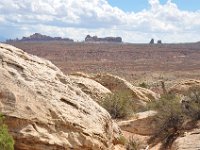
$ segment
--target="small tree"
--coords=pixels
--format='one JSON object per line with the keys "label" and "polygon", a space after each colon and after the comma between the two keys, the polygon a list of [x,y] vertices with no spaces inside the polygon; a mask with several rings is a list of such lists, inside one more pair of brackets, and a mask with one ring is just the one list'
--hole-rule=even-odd
{"label": "small tree", "polygon": [[185,93],[185,97],[181,100],[178,96],[170,94],[167,93],[161,96],[160,100],[152,102],[148,105],[150,109],[156,110],[157,112],[156,119],[157,117],[157,130],[149,140],[148,143],[154,145],[158,143],[158,142],[162,142],[163,144],[161,149],[169,149],[174,140],[184,132],[184,123],[188,122],[193,122],[193,123],[200,119],[200,87],[196,86],[189,88],[188,92]]}
{"label": "small tree", "polygon": [[14,150],[14,142],[13,137],[9,134],[7,126],[3,123],[3,119],[4,119],[2,115],[0,115],[0,150]]}
{"label": "small tree", "polygon": [[157,111],[156,120],[157,118],[157,130],[149,140],[148,142],[154,145],[158,143],[158,142],[162,142],[163,144],[163,149],[167,149],[172,143],[174,140],[180,133],[179,130],[180,132],[183,123],[184,117],[185,116],[182,110],[182,108],[180,102],[180,98],[174,95],[172,95],[166,94],[161,97],[160,100],[150,103],[149,106],[152,109]]}
{"label": "small tree", "polygon": [[182,104],[184,111],[186,114],[188,116],[194,120],[199,120],[200,118],[200,87],[198,86],[194,86],[193,88],[192,86],[186,94],[186,97],[183,99]]}

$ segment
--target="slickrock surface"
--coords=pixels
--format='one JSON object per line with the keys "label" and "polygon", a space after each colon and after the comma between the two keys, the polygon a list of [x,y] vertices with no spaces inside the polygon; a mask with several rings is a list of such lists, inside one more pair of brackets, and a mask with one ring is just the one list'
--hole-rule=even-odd
{"label": "slickrock surface", "polygon": [[106,95],[111,93],[111,91],[105,87],[103,86],[99,83],[91,79],[84,77],[76,76],[72,76],[70,75],[69,77],[71,81],[76,85],[74,86],[80,87],[83,92],[91,96],[92,99],[98,102],[99,101],[101,101],[103,97],[107,96]]}
{"label": "slickrock surface", "polygon": [[12,135],[14,136],[15,142],[15,149],[20,150],[63,150],[72,148],[75,150],[88,150],[92,149],[97,150],[113,149],[113,145],[114,137],[118,136],[119,132],[118,128],[112,121],[110,115],[78,87],[76,87],[69,77],[65,76],[58,68],[48,61],[28,54],[21,50],[11,46],[3,44],[0,44],[0,106],[1,112],[6,115],[6,122]]}
{"label": "slickrock surface", "polygon": [[184,94],[182,95],[187,94],[187,92],[190,88],[195,87],[199,87],[200,89],[200,80],[185,80],[187,81],[183,81],[179,83],[178,83],[170,88],[169,91],[171,93],[173,93]]}
{"label": "slickrock surface", "polygon": [[199,150],[200,148],[200,122],[198,122],[197,128],[193,129],[189,131],[186,131],[184,135],[180,137],[177,138],[173,144],[171,149],[174,150]]}
{"label": "slickrock surface", "polygon": [[133,85],[124,79],[120,78],[120,77],[109,74],[99,74],[95,75],[91,78],[93,79],[101,84],[113,92],[118,91],[124,91],[129,92],[132,96],[134,100],[138,101],[142,104],[146,102],[153,101],[151,100],[156,100],[158,97],[159,96],[155,93],[147,89],[142,88],[133,86]]}
{"label": "slickrock surface", "polygon": [[156,112],[152,111],[145,111],[147,112],[138,113],[136,114],[136,118],[123,121],[118,122],[119,127],[124,131],[126,131],[132,133],[141,135],[146,136],[152,135],[155,132],[156,128],[156,121],[154,115],[155,117]]}

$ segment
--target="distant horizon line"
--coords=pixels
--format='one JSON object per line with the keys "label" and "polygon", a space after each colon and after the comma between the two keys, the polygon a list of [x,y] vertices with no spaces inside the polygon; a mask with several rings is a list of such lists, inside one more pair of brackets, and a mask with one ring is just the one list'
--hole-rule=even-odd
{"label": "distant horizon line", "polygon": [[[71,39],[73,40],[73,43],[94,43],[98,44],[102,43],[106,43],[110,44],[108,43],[121,44],[149,44],[150,40],[153,39],[155,40],[155,41],[154,45],[158,44],[160,43],[156,43],[160,40],[162,41],[161,45],[162,44],[185,44],[200,43],[200,40],[199,40],[192,42],[165,42],[164,43],[161,39],[157,40],[154,39],[156,38],[152,38],[147,42],[126,42],[122,40],[123,41],[118,43],[116,42],[98,42],[100,41],[94,42],[86,42],[85,39],[81,40],[74,40],[74,39],[69,37],[53,36],[53,37],[49,35],[44,34],[36,32],[35,33],[28,35],[30,36],[22,36],[21,38],[12,38],[14,39],[10,38],[0,37],[0,42],[3,43],[7,43],[7,41],[12,40],[13,40],[13,43],[15,39],[16,41],[15,42],[42,42],[67,42],[67,41],[60,41],[56,40],[48,41],[44,41],[40,40],[36,41],[32,40],[33,41],[19,41],[21,40],[25,37],[26,38],[31,36],[32,35],[39,34],[43,36],[47,36],[52,38]],[[121,37],[123,40],[123,37],[119,36],[105,36],[101,37],[96,35],[90,37],[95,37],[95,36],[99,38],[116,37]],[[88,34],[84,36],[87,37],[87,35],[91,35],[92,34]],[[71,41],[68,41],[68,43],[69,42]],[[17,40],[18,39],[18,41]]]}

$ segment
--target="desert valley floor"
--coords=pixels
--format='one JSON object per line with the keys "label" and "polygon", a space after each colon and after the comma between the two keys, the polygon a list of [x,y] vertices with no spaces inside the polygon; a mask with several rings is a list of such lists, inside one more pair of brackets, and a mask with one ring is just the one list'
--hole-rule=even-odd
{"label": "desert valley floor", "polygon": [[95,73],[105,72],[114,74],[125,78],[131,82],[137,84],[141,82],[152,82],[148,84],[153,84],[153,81],[164,80],[170,83],[170,81],[177,81],[180,79],[188,79],[192,78],[199,79],[200,67],[200,43],[176,44],[155,44],[151,45],[147,44],[128,44],[84,43],[75,43],[53,42],[15,42],[11,43],[8,43],[24,50],[29,53],[45,58],[51,61],[59,67],[64,73],[69,74],[76,72]]}

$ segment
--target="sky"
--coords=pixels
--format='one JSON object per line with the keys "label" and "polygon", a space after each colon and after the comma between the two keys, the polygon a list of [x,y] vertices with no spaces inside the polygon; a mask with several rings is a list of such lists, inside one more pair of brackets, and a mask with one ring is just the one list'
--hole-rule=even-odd
{"label": "sky", "polygon": [[52,36],[68,37],[80,41],[84,40],[85,36],[89,34],[93,36],[96,35],[100,37],[111,36],[121,36],[124,42],[139,43],[148,43],[152,37],[156,40],[161,40],[165,43],[195,42],[200,40],[200,0],[0,0],[0,40],[3,40],[11,38],[20,38],[24,36],[28,36],[34,33],[39,33]]}
{"label": "sky", "polygon": [[[124,11],[128,12],[135,11],[133,12],[138,12],[144,9],[146,9],[150,8],[150,6],[148,2],[148,0],[108,0],[109,3],[113,6],[114,6],[118,7]],[[198,0],[173,0],[172,2],[176,4],[179,9],[183,10],[192,11],[196,11],[200,9],[200,1]],[[164,4],[169,0],[160,0],[160,4]]]}

